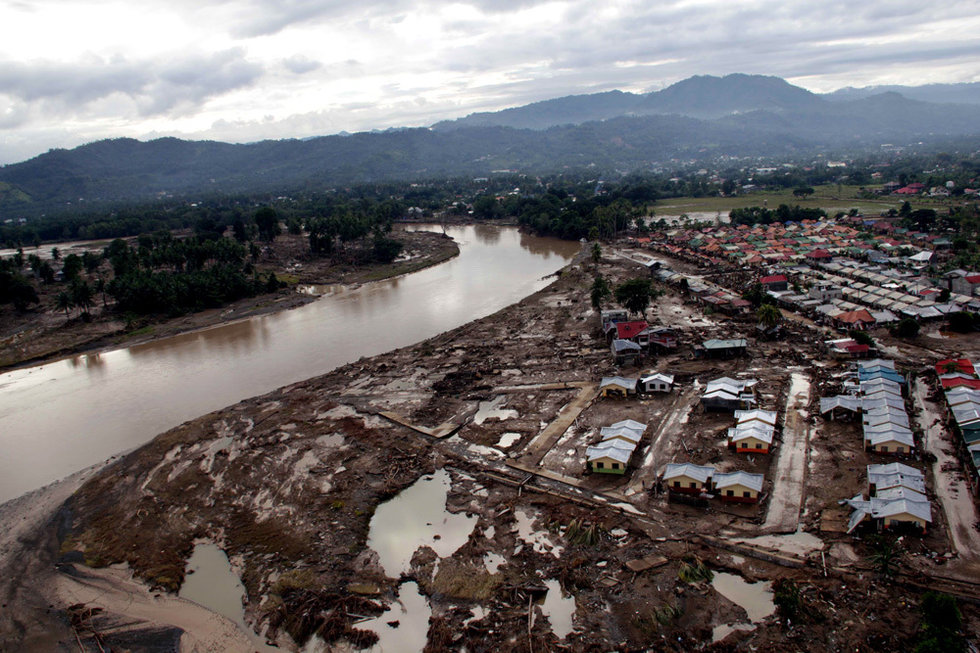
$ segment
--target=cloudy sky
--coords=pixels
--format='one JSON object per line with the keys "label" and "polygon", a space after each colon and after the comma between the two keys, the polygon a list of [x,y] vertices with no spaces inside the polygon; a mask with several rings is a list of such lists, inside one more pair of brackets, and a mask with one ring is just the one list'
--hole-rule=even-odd
{"label": "cloudy sky", "polygon": [[363,0],[0,0],[0,164],[20,161],[55,147],[70,147],[101,138],[124,136],[146,139],[167,135],[238,142],[428,124],[482,110],[493,110],[563,95],[618,89],[640,92],[655,90],[695,74],[757,73],[779,76],[818,93],[846,86],[980,81],[980,1],[952,0],[939,4],[902,0],[753,0],[603,0],[459,0]]}

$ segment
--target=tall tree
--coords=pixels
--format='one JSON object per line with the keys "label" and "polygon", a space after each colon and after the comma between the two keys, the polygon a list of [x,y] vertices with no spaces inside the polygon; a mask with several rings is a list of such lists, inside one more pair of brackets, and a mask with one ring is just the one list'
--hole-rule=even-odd
{"label": "tall tree", "polygon": [[276,211],[270,207],[265,206],[258,209],[255,215],[255,221],[258,228],[260,238],[268,242],[272,242],[281,232],[281,228],[279,222],[279,217]]}
{"label": "tall tree", "polygon": [[637,278],[626,281],[615,288],[615,299],[629,312],[644,316],[647,308],[651,299],[654,295],[653,290],[649,279],[640,278]]}

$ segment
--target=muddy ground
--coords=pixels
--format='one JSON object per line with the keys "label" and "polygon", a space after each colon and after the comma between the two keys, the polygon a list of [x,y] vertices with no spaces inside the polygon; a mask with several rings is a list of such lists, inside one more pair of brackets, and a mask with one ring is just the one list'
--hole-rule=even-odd
{"label": "muddy ground", "polygon": [[[0,306],[0,371],[17,366],[41,363],[77,353],[128,346],[220,324],[297,307],[314,300],[315,295],[297,292],[300,285],[358,284],[410,273],[442,262],[458,254],[458,246],[449,238],[439,233],[396,231],[393,236],[405,245],[401,256],[393,264],[361,263],[359,250],[352,244],[345,252],[334,257],[315,257],[310,254],[307,239],[302,235],[282,234],[272,244],[264,245],[256,268],[263,273],[273,272],[288,285],[278,292],[243,299],[222,307],[176,317],[161,315],[127,319],[114,311],[112,299],[96,293],[89,320],[84,320],[75,309],[68,315],[56,308],[56,296],[65,288],[64,284],[40,285],[40,305],[23,314],[9,305]],[[82,276],[92,284],[98,274],[111,279],[111,268],[106,261],[97,273]]]}
{"label": "muddy ground", "polygon": [[[683,333],[679,350],[649,358],[637,369],[614,366],[587,297],[594,266],[580,258],[546,289],[498,313],[415,345],[366,360],[187,422],[115,463],[78,490],[37,545],[31,575],[11,585],[0,645],[58,641],[66,651],[78,640],[87,650],[132,632],[159,642],[175,634],[150,620],[133,618],[125,629],[126,604],[94,601],[104,612],[73,623],[64,586],[66,576],[84,578],[88,567],[129,570],[162,598],[179,589],[195,539],[209,539],[227,551],[247,590],[246,619],[285,651],[315,639],[322,647],[355,648],[370,645],[374,637],[357,626],[395,602],[400,581],[416,580],[433,613],[427,625],[427,651],[553,650],[878,651],[912,649],[923,587],[938,587],[976,598],[974,571],[944,557],[951,550],[940,516],[926,537],[907,536],[894,545],[900,576],[881,578],[869,560],[873,539],[839,533],[839,500],[865,489],[864,468],[872,460],[860,447],[860,426],[815,417],[818,397],[835,393],[844,365],[823,360],[818,332],[792,321],[782,341],[756,342],[753,321],[708,314],[671,289],[646,314],[651,323],[675,326]],[[810,382],[801,500],[796,534],[765,528],[782,442],[770,456],[734,454],[722,442],[732,414],[703,412],[699,388],[718,375],[759,379],[760,407],[785,415],[793,372]],[[440,560],[429,546],[419,548],[406,575],[391,579],[367,543],[372,517],[380,504],[437,469],[448,469],[452,482],[446,509],[474,517],[472,533],[460,548]],[[657,490],[656,475],[672,460],[765,473],[764,497],[758,505],[676,503]],[[626,418],[649,424],[629,474],[619,477],[584,474],[584,449],[601,427]],[[755,618],[714,589],[705,570],[798,589],[797,608],[787,621],[776,614]],[[654,369],[675,374],[677,385],[670,395],[614,400],[594,398],[600,377]],[[749,356],[727,361],[695,360],[690,346],[705,338],[750,336]],[[570,633],[560,639],[538,600],[551,580],[576,604]],[[608,254],[598,268],[613,283],[642,274],[639,264]],[[902,358],[908,370],[923,368],[934,352],[932,342]],[[980,627],[977,606],[960,601],[969,633]],[[568,429],[548,429],[565,417]],[[34,626],[43,610],[44,634]]]}

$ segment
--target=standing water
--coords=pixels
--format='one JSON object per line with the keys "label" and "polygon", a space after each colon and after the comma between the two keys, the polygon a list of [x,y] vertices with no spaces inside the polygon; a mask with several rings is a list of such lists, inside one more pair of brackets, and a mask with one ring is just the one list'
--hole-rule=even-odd
{"label": "standing water", "polygon": [[388,577],[397,577],[409,571],[411,559],[420,546],[428,545],[441,557],[449,556],[466,543],[477,522],[477,517],[447,512],[446,504],[451,482],[448,471],[441,469],[430,476],[424,476],[390,500],[378,506],[371,520],[367,545],[378,553],[381,565]]}
{"label": "standing water", "polygon": [[245,595],[245,588],[235,574],[225,553],[215,544],[208,542],[198,542],[186,565],[187,572],[179,593],[180,597],[194,602],[229,619],[252,640],[255,650],[275,651],[280,649],[267,647],[245,622],[244,617],[243,599]]}
{"label": "standing water", "polygon": [[579,251],[580,243],[533,237],[508,227],[467,226],[445,228],[460,246],[460,256],[441,264],[409,275],[352,288],[338,287],[334,292],[300,308],[254,318],[105,353],[82,355],[40,366],[0,374],[0,503],[117,454],[141,445],[159,433],[195,417],[294,382],[320,375],[348,362],[418,342],[494,312],[546,286],[551,275]]}

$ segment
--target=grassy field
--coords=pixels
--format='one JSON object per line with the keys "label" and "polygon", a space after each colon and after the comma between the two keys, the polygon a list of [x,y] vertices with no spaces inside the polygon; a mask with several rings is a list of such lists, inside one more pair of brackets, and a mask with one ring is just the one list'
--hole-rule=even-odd
{"label": "grassy field", "polygon": [[[887,197],[871,200],[858,198],[859,186],[840,186],[833,184],[814,187],[815,193],[806,199],[794,198],[791,189],[780,191],[760,191],[734,197],[707,197],[697,198],[691,197],[671,198],[657,201],[653,208],[656,215],[668,216],[683,214],[707,213],[727,215],[732,209],[756,206],[766,206],[773,210],[781,204],[823,208],[831,217],[839,211],[848,211],[854,207],[865,215],[877,215],[891,208],[899,209],[904,199],[897,197]],[[950,200],[919,199],[911,201],[912,209],[925,208],[941,209],[950,206]]]}

